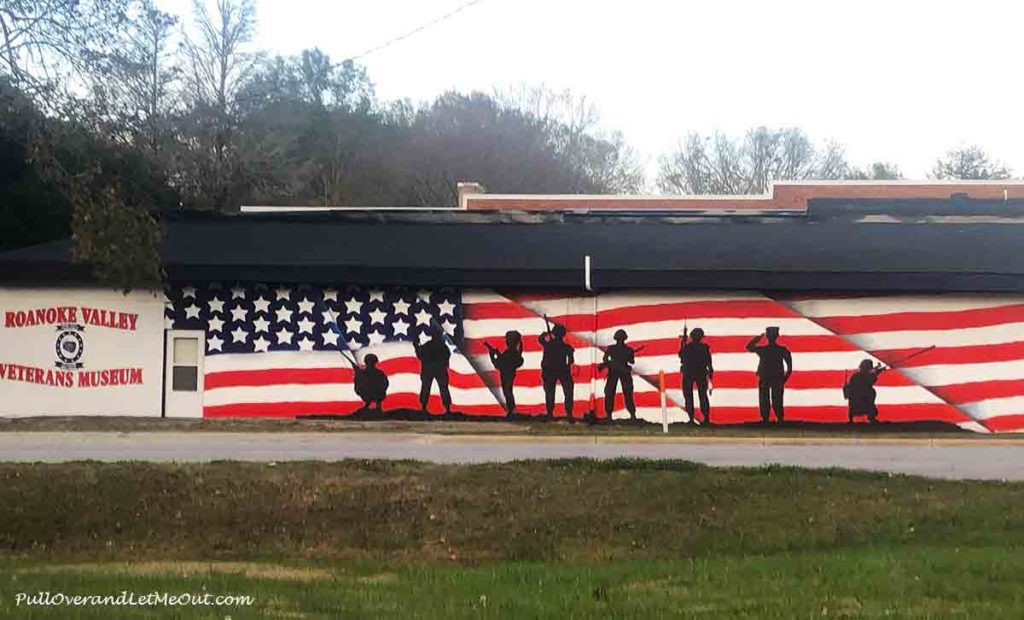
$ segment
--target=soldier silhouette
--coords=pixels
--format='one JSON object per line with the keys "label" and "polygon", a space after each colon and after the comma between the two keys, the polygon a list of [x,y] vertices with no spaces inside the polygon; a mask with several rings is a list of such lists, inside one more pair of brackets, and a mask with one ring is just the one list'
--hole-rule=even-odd
{"label": "soldier silhouette", "polygon": [[449,367],[450,351],[439,327],[433,326],[428,331],[431,337],[427,342],[422,344],[414,341],[414,348],[421,365],[420,373],[421,387],[419,399],[423,412],[428,412],[428,403],[433,382],[437,382],[442,402],[446,413],[451,413],[451,400],[448,371]]}
{"label": "soldier silhouette", "polygon": [[599,370],[607,370],[608,374],[605,384],[605,409],[607,417],[611,421],[617,387],[621,383],[626,408],[630,415],[631,420],[636,420],[636,409],[634,399],[634,389],[632,373],[632,366],[635,362],[635,350],[626,344],[628,336],[625,330],[619,329],[612,335],[616,343],[606,348]]}
{"label": "soldier silhouette", "polygon": [[[769,421],[770,411],[774,410],[778,422],[784,422],[784,387],[792,373],[792,355],[787,348],[777,343],[779,327],[768,327],[765,332],[752,338],[746,345],[747,351],[758,354],[759,362],[757,369],[760,417],[765,424]],[[767,340],[767,345],[757,345],[764,336]]]}
{"label": "soldier silhouette", "polygon": [[570,368],[574,363],[574,348],[565,342],[566,330],[564,326],[556,324],[553,328],[549,327],[547,331],[540,335],[538,339],[543,349],[541,364],[541,375],[545,398],[547,417],[553,417],[555,402],[555,386],[560,383],[564,394],[566,415],[571,421],[574,398],[574,383]]}
{"label": "soldier silhouette", "polygon": [[523,347],[522,336],[518,331],[512,330],[505,333],[505,340],[506,348],[502,351],[485,342],[491,362],[499,372],[507,415],[511,416],[515,412],[514,383],[517,371],[523,364]]}
{"label": "soldier silhouette", "polygon": [[369,354],[364,357],[364,368],[355,367],[354,387],[356,394],[364,401],[364,409],[370,409],[375,404],[378,411],[382,411],[382,403],[385,398],[389,384],[388,378],[384,372],[377,368],[378,358],[375,354]]}
{"label": "soldier silhouette", "polygon": [[864,359],[859,365],[858,370],[852,374],[843,389],[844,397],[849,401],[848,416],[851,424],[856,416],[867,416],[872,423],[877,422],[878,410],[876,404],[876,394],[875,385],[881,372],[886,369],[880,365],[874,365],[871,359]]}
{"label": "soldier silhouette", "polygon": [[697,388],[701,412],[705,423],[710,424],[709,382],[713,377],[712,358],[710,348],[707,344],[703,342],[704,332],[701,328],[695,328],[689,335],[685,327],[680,343],[679,356],[681,364],[682,389],[684,397],[686,410],[690,417],[691,421],[696,422],[693,397],[693,388]]}

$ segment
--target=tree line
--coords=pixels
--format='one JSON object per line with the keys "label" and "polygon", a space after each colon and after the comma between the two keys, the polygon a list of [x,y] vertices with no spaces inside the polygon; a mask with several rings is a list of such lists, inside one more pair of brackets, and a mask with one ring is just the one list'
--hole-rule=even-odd
{"label": "tree line", "polygon": [[[536,86],[490,92],[447,92],[429,102],[381,101],[365,68],[350,60],[337,61],[315,47],[289,57],[255,49],[256,12],[252,0],[193,0],[190,23],[158,9],[152,0],[0,0],[0,250],[72,236],[75,257],[94,263],[102,280],[130,284],[159,281],[159,221],[163,213],[184,209],[232,211],[242,204],[453,206],[456,181],[474,180],[499,193],[633,193],[651,190],[640,159],[617,132],[604,130],[595,106],[584,98]],[[901,179],[897,166],[879,161],[863,169],[853,166],[838,143],[816,144],[799,128],[758,128],[740,136],[692,134],[659,160],[654,186],[665,193],[761,193],[772,179]],[[936,162],[935,178],[1006,178],[1011,172],[975,146],[951,152]]]}

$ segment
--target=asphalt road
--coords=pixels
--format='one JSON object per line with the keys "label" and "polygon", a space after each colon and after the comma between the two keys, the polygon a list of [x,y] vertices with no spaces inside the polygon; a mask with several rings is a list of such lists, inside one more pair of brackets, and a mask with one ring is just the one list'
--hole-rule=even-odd
{"label": "asphalt road", "polygon": [[0,432],[0,461],[31,462],[58,462],[78,460],[180,462],[205,462],[215,460],[263,461],[370,459],[410,459],[441,463],[472,463],[579,457],[605,459],[622,457],[689,460],[717,466],[760,466],[774,463],[813,468],[834,467],[960,479],[1024,480],[1024,443],[979,440],[969,441],[810,439],[778,440],[717,438],[713,439],[662,439],[617,437],[531,437],[439,435],[412,433],[266,433],[162,432],[144,433],[72,432]]}

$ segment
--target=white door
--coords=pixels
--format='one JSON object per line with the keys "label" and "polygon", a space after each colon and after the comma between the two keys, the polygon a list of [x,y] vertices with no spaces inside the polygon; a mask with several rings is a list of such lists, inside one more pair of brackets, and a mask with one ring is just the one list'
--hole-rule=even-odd
{"label": "white door", "polygon": [[203,405],[205,332],[196,330],[168,330],[166,334],[165,387],[165,416],[179,418],[202,418]]}

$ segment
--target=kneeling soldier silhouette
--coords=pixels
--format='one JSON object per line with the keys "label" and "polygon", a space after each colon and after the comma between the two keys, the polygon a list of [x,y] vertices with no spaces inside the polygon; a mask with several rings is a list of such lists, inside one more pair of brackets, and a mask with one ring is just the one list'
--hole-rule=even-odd
{"label": "kneeling soldier silhouette", "polygon": [[875,386],[880,374],[886,370],[882,365],[874,365],[871,359],[864,359],[860,364],[858,370],[852,374],[843,389],[844,396],[849,402],[848,414],[850,423],[854,423],[854,418],[860,416],[867,416],[870,422],[877,423],[878,411],[876,404],[876,391]]}
{"label": "kneeling soldier silhouette", "polygon": [[356,393],[364,402],[364,409],[370,409],[375,404],[378,411],[382,411],[382,403],[385,398],[389,384],[388,378],[384,372],[377,368],[378,358],[375,354],[369,354],[364,357],[364,368],[355,367],[354,387]]}

